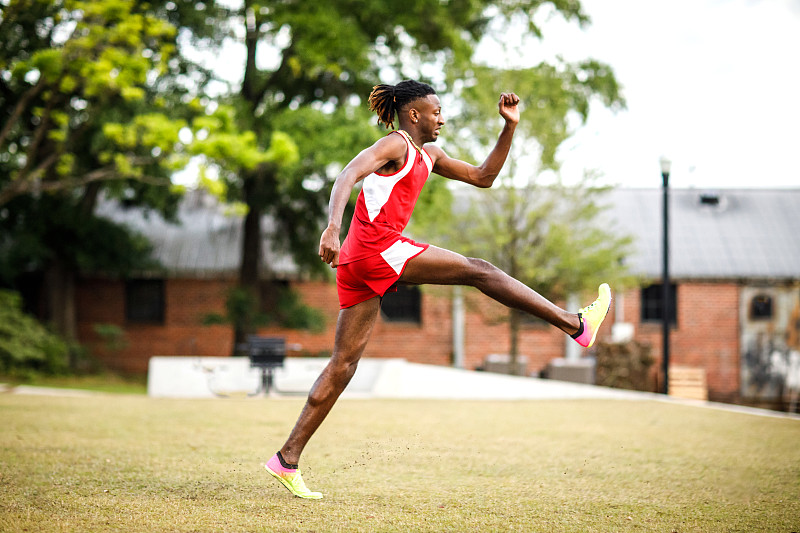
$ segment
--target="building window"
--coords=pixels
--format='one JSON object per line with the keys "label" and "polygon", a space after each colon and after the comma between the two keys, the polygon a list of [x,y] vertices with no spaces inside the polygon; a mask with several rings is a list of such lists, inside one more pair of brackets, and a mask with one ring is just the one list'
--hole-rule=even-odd
{"label": "building window", "polygon": [[[641,289],[641,318],[642,322],[663,322],[662,297],[662,284],[654,284]],[[677,307],[677,288],[676,284],[671,283],[669,289],[670,306],[669,315],[669,324],[676,325]]]}
{"label": "building window", "polygon": [[125,314],[127,322],[141,324],[164,324],[165,308],[165,285],[164,280],[156,279],[135,279],[126,281],[125,294]]}
{"label": "building window", "polygon": [[770,320],[773,316],[773,302],[772,297],[764,294],[760,294],[753,297],[750,306],[750,318],[753,320]]}
{"label": "building window", "polygon": [[381,309],[385,320],[389,322],[409,322],[421,324],[421,293],[418,286],[397,285],[397,292],[391,292],[386,294],[383,299]]}

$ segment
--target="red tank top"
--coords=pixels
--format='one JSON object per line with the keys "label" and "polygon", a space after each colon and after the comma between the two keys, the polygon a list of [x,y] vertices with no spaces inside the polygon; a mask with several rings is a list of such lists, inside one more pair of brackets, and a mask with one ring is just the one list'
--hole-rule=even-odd
{"label": "red tank top", "polygon": [[388,175],[373,173],[364,179],[362,189],[358,196],[354,215],[346,238],[340,252],[339,263],[344,264],[382,253],[399,239],[410,218],[421,190],[432,170],[433,164],[430,157],[424,149],[417,150],[405,131],[400,130],[391,132],[402,136],[407,143],[407,152],[405,162],[399,171]]}

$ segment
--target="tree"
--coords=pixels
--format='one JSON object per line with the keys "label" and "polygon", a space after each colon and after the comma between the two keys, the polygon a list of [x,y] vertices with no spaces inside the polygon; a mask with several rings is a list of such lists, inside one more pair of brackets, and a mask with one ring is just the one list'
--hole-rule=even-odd
{"label": "tree", "polygon": [[[578,2],[542,2],[538,0],[511,0],[496,8],[489,0],[444,3],[437,0],[422,0],[401,6],[390,0],[359,2],[352,0],[329,0],[317,2],[244,1],[236,18],[246,50],[243,80],[238,95],[232,95],[231,104],[237,112],[237,127],[242,131],[252,131],[260,148],[268,152],[278,132],[286,133],[299,146],[302,142],[288,123],[304,108],[330,117],[314,139],[334,138],[338,141],[336,151],[342,156],[327,162],[318,161],[312,173],[326,178],[326,188],[303,186],[307,179],[291,172],[289,162],[262,161],[250,168],[218,160],[233,192],[247,205],[240,277],[240,285],[255,295],[262,274],[261,247],[265,230],[261,225],[263,215],[270,214],[276,225],[269,233],[269,239],[280,242],[283,235],[290,235],[295,243],[304,243],[304,249],[295,248],[297,261],[303,264],[320,263],[316,256],[319,231],[325,215],[324,209],[333,173],[325,167],[332,161],[347,162],[363,145],[355,145],[356,136],[335,137],[341,132],[334,110],[350,114],[381,77],[381,72],[391,72],[396,78],[411,77],[426,79],[421,73],[422,65],[435,61],[446,61],[456,68],[464,68],[470,61],[473,48],[487,30],[490,15],[501,18],[523,18],[535,32],[534,13],[544,4],[550,4],[567,18],[581,22],[586,20]],[[268,65],[257,61],[266,50],[275,58]],[[298,156],[307,161],[307,153]]]}
{"label": "tree", "polygon": [[0,146],[6,149],[4,160],[5,179],[0,183],[0,206],[23,194],[73,190],[100,181],[135,179],[163,184],[176,163],[174,157],[179,147],[178,132],[186,123],[168,116],[167,101],[155,102],[148,98],[148,79],[163,75],[174,53],[175,26],[153,14],[137,10],[135,2],[121,0],[28,2],[19,0],[10,3],[0,26],[0,35],[13,45],[7,49],[3,62],[3,124],[0,133]]}
{"label": "tree", "polygon": [[[588,177],[582,182],[569,187],[562,184],[542,185],[532,182],[525,186],[502,185],[472,198],[467,212],[454,216],[452,246],[465,254],[485,258],[512,276],[553,300],[562,300],[573,294],[591,294],[601,282],[609,282],[616,286],[629,280],[622,261],[627,253],[630,238],[612,233],[598,223],[604,189],[592,185]],[[510,351],[513,369],[519,352],[518,338],[523,314],[515,309],[508,309]]]}
{"label": "tree", "polygon": [[[496,120],[496,100],[499,92],[512,90],[520,94],[523,112],[505,170],[491,190],[473,194],[463,192],[454,198],[450,189],[442,185],[427,188],[412,222],[412,231],[439,239],[460,253],[485,258],[512,276],[554,300],[593,289],[603,281],[623,280],[626,276],[621,262],[630,241],[603,229],[596,221],[602,210],[600,202],[605,188],[594,186],[594,175],[588,174],[581,183],[568,187],[559,182],[544,186],[538,178],[542,169],[558,170],[557,149],[572,133],[569,127],[571,117],[576,115],[581,124],[587,119],[591,101],[596,100],[611,108],[624,107],[624,102],[614,75],[608,67],[593,59],[572,65],[559,61],[553,65],[545,63],[522,69],[501,69],[488,66],[473,66],[460,94],[463,109],[451,121],[447,149],[467,160],[472,152],[487,153],[496,137],[496,131],[485,126]],[[516,369],[522,312],[508,309],[511,368]],[[440,215],[443,210],[454,214],[443,221]]]}
{"label": "tree", "polygon": [[158,1],[145,4],[131,0],[10,0],[0,18],[0,39],[4,44],[0,57],[0,223],[5,231],[1,240],[3,284],[12,285],[22,271],[44,270],[49,312],[59,331],[70,339],[75,335],[74,305],[72,298],[75,273],[83,268],[101,268],[112,274],[128,271],[134,261],[142,257],[143,246],[124,246],[139,240],[94,217],[93,210],[100,193],[157,209],[169,216],[180,198],[173,189],[169,176],[186,162],[189,153],[180,135],[194,116],[205,113],[200,95],[209,74],[177,54],[179,27],[191,27],[194,36],[210,39],[215,35],[215,25],[208,23],[208,12],[216,9],[212,1],[204,5],[203,14],[198,14],[193,3]]}

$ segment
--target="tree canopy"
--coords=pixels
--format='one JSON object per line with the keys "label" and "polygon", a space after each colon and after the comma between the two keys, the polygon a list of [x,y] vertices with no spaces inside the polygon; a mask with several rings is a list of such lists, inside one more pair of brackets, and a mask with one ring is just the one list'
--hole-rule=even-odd
{"label": "tree canopy", "polygon": [[180,198],[169,177],[185,164],[191,152],[181,136],[197,116],[204,116],[210,102],[201,100],[202,88],[211,75],[182,57],[178,49],[178,35],[184,30],[200,39],[216,37],[216,27],[205,14],[199,18],[191,2],[156,1],[145,4],[129,0],[11,0],[3,4],[0,31],[0,149],[0,282],[11,287],[22,273],[43,272],[49,317],[66,336],[74,336],[74,306],[68,289],[78,271],[126,272],[147,265],[146,244],[128,231],[94,216],[94,206],[101,195],[159,209],[169,218]]}
{"label": "tree canopy", "polygon": [[[593,98],[610,107],[622,103],[613,73],[594,59],[573,65],[560,62],[523,69],[474,63],[473,52],[484,37],[518,24],[537,38],[542,37],[536,15],[545,9],[577,24],[589,23],[580,3],[574,0],[473,0],[467,1],[415,0],[401,5],[392,0],[329,0],[309,2],[269,0],[232,2],[173,0],[4,0],[0,24],[0,202],[0,224],[9,231],[0,241],[0,249],[18,259],[6,269],[46,268],[56,260],[73,271],[88,263],[77,258],[102,253],[84,246],[77,228],[64,242],[74,243],[63,251],[38,235],[21,238],[35,216],[51,228],[103,227],[90,221],[95,203],[101,195],[160,209],[168,217],[180,195],[169,178],[195,156],[214,168],[227,197],[246,206],[240,285],[255,294],[270,265],[261,264],[264,241],[292,252],[299,265],[323,271],[315,253],[333,178],[346,162],[382,134],[362,104],[374,84],[412,78],[433,83],[439,92],[450,92],[460,104],[448,135],[448,149],[465,159],[484,151],[494,133],[486,125],[500,91],[517,91],[527,109],[522,135],[540,143],[542,164],[556,167],[555,149],[569,135],[568,116],[573,112],[585,118]],[[223,91],[208,84],[217,77],[196,56],[222,53],[224,42],[237,42],[243,49],[240,79]],[[442,207],[446,199],[423,197],[420,204]],[[25,256],[23,242],[36,243],[40,254]],[[262,228],[262,216],[270,215],[274,225]],[[108,257],[130,267],[128,259]]]}
{"label": "tree canopy", "polygon": [[134,179],[140,183],[163,185],[169,182],[169,175],[183,163],[178,133],[186,124],[186,111],[177,107],[180,95],[174,93],[182,63],[175,60],[177,27],[159,14],[157,8],[126,0],[72,1],[17,1],[9,2],[0,25],[0,38],[6,45],[1,57],[0,110],[1,115],[0,146],[3,150],[0,206],[23,194],[62,191],[73,192],[92,183]]}

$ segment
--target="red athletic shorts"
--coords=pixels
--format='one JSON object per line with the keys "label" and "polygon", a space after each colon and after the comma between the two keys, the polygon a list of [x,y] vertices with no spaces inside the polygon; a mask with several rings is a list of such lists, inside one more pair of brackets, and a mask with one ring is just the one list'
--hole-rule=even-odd
{"label": "red athletic shorts", "polygon": [[337,266],[336,271],[337,287],[341,309],[347,308],[363,302],[377,296],[382,297],[388,292],[396,291],[395,285],[401,276],[408,261],[423,252],[429,245],[416,242],[410,239],[402,237],[384,252],[369,257]]}

